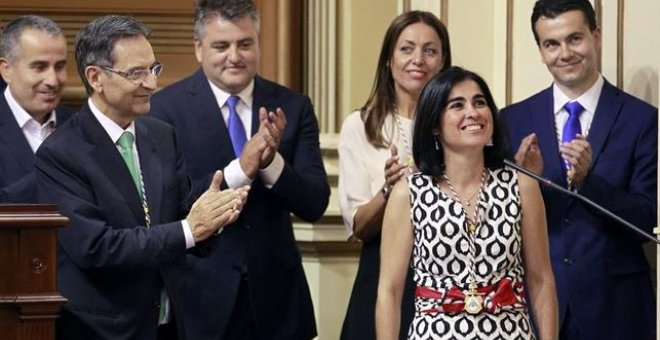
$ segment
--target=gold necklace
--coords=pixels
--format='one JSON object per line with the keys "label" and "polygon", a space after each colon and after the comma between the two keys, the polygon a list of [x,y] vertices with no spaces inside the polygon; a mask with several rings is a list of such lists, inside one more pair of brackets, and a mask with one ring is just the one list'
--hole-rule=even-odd
{"label": "gold necklace", "polygon": [[471,217],[465,207],[470,205],[469,200],[482,190],[486,184],[488,175],[488,171],[484,168],[482,172],[482,176],[480,185],[476,192],[472,195],[470,197],[466,203],[461,199],[452,183],[447,174],[443,171],[442,177],[445,181],[453,196],[456,201],[461,204],[461,207],[466,217],[468,223],[468,230],[472,233],[474,233],[480,223],[481,215],[480,217],[481,210],[479,205],[477,204],[474,211],[474,216]]}
{"label": "gold necklace", "polygon": [[405,164],[408,168],[412,169],[415,165],[413,156],[412,155],[412,149],[406,134],[404,133],[404,129],[400,120],[399,115],[396,109],[394,113],[395,117],[394,118],[396,122],[398,130],[399,137],[403,142],[405,151],[407,154]]}
{"label": "gold necklace", "polygon": [[482,181],[480,185],[475,192],[466,199],[464,200],[460,197],[445,172],[443,172],[443,178],[446,182],[452,194],[456,200],[462,204],[464,204],[468,207],[472,206],[471,205],[471,200],[481,191],[482,187],[484,184],[484,180],[487,173],[488,172],[484,169],[482,173]]}
{"label": "gold necklace", "polygon": [[[481,224],[483,218],[481,213],[486,209],[482,209],[481,204],[476,204],[473,218],[470,217],[445,171],[443,173],[443,178],[446,182],[455,200],[459,203],[466,217],[469,245],[469,265],[468,290],[464,295],[464,311],[473,315],[480,313],[483,308],[483,298],[478,292],[475,272],[476,242],[476,230]],[[481,183],[477,192],[484,190],[489,175],[488,171],[484,167],[482,174]]]}

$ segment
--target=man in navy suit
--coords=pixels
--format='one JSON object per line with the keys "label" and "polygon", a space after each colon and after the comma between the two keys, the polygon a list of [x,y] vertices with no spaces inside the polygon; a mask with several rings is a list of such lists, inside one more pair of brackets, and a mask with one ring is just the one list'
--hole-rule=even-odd
{"label": "man in navy suit", "polygon": [[34,180],[34,153],[41,143],[53,130],[70,116],[70,111],[58,106],[66,80],[67,47],[64,35],[56,23],[46,18],[32,15],[20,17],[7,23],[0,37],[0,73],[9,86],[0,85],[0,203],[36,203],[36,186]]}
{"label": "man in navy suit", "polygon": [[[516,161],[555,182],[567,186],[650,233],[656,224],[657,142],[658,124],[657,109],[611,85],[598,71],[598,52],[601,46],[601,31],[597,26],[593,8],[588,0],[540,0],[535,4],[531,22],[542,60],[554,78],[553,85],[525,100],[504,109],[501,114],[509,129],[511,146],[516,150]],[[642,248],[643,239],[608,217],[581,203],[551,189],[544,189],[543,194],[546,206],[551,255],[559,302],[561,339],[655,339],[655,301],[649,267]]]}
{"label": "man in navy suit", "polygon": [[225,179],[222,185],[231,188],[247,184],[251,185],[249,197],[239,220],[210,241],[206,258],[189,258],[182,285],[185,330],[189,339],[311,339],[317,334],[311,297],[292,229],[292,213],[305,221],[314,221],[322,216],[327,206],[330,191],[320,153],[318,124],[309,98],[256,75],[259,60],[258,15],[254,4],[248,0],[227,1],[201,0],[196,9],[195,38],[195,54],[202,68],[189,77],[157,93],[153,99],[152,114],[174,126],[180,139],[193,181],[197,187],[205,186],[215,169],[224,169]]}
{"label": "man in navy suit", "polygon": [[180,312],[176,266],[184,264],[186,251],[236,219],[247,195],[245,187],[235,190],[220,190],[221,172],[215,173],[211,185],[188,210],[190,187],[184,160],[172,127],[152,118],[138,118],[149,113],[151,96],[157,87],[156,80],[163,66],[156,61],[144,26],[130,17],[110,15],[96,19],[81,30],[76,39],[76,55],[77,67],[89,98],[83,108],[50,136],[37,151],[35,165],[40,200],[57,204],[62,214],[70,219],[70,224],[58,231],[58,288],[67,301],[56,324],[57,339],[157,339],[176,339],[172,315]]}

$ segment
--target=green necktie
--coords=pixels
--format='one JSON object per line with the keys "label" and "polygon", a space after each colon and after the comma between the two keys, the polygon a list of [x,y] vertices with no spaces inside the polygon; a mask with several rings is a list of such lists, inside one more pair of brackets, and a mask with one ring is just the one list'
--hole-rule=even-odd
{"label": "green necktie", "polygon": [[125,163],[131,175],[140,197],[142,197],[142,193],[140,177],[133,154],[133,149],[134,137],[132,133],[126,130],[120,137],[117,143],[120,147],[120,152]]}
{"label": "green necktie", "polygon": [[[117,143],[120,147],[120,153],[127,166],[136,187],[144,204],[146,203],[142,194],[142,187],[140,177],[133,154],[133,149],[134,137],[131,132],[125,131],[120,137]],[[167,296],[163,288],[160,295],[159,324],[164,323],[167,301]],[[147,216],[147,212],[145,209],[145,215]]]}

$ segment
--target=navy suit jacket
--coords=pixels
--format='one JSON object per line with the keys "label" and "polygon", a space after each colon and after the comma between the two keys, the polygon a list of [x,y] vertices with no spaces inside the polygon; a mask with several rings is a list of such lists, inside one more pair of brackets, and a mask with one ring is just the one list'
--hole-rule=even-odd
{"label": "navy suit jacket", "polygon": [[[188,257],[188,268],[183,274],[184,312],[183,317],[188,339],[220,339],[224,333],[231,315],[242,275],[248,276],[252,311],[259,339],[309,339],[317,335],[312,303],[299,252],[293,235],[291,212],[305,221],[313,221],[321,217],[327,207],[330,191],[320,153],[318,124],[309,98],[257,76],[255,80],[252,120],[252,135],[259,129],[258,109],[263,106],[272,111],[281,106],[287,118],[287,125],[281,139],[279,151],[286,163],[281,176],[270,190],[257,178],[253,183],[245,206],[237,222],[227,227],[216,237],[208,241],[208,253],[206,258]],[[235,158],[230,139],[220,109],[203,72],[199,70],[191,76],[157,93],[152,102],[152,115],[173,125],[181,142],[192,179],[197,187],[207,187],[214,170],[221,170]]]}
{"label": "navy suit jacket", "polygon": [[[2,90],[5,86],[0,86],[0,203],[35,203],[37,199],[37,192],[34,177],[34,153],[18,124],[4,96]],[[55,111],[56,115],[56,122],[58,126],[60,125],[71,116],[72,112],[64,107],[57,107]]]}
{"label": "navy suit jacket", "polygon": [[58,289],[67,300],[57,325],[57,334],[59,339],[154,339],[158,320],[158,304],[164,280],[176,310],[177,293],[169,284],[175,282],[167,270],[170,265],[179,264],[185,259],[186,244],[180,221],[187,213],[190,183],[186,173],[185,164],[172,127],[152,118],[141,118],[136,121],[136,140],[152,225],[149,229],[145,227],[145,215],[140,198],[129,172],[117,148],[99,122],[86,106],[60,127],[41,145],[36,154],[36,177],[40,201],[57,204],[62,215],[70,219],[69,225],[58,230]]}
{"label": "navy suit jacket", "polygon": [[[546,209],[551,257],[559,301],[560,325],[568,307],[584,339],[655,339],[655,301],[649,269],[642,247],[643,239],[608,217],[552,189],[542,188]],[[657,109],[646,103],[622,91],[605,81],[587,139],[592,147],[592,163],[580,193],[649,233],[656,224],[657,142],[658,124]],[[554,119],[552,87],[523,101],[505,108],[501,114],[509,133],[511,148],[515,152],[524,137],[533,132],[537,134],[544,164],[543,176],[566,187],[566,176],[562,168]]]}

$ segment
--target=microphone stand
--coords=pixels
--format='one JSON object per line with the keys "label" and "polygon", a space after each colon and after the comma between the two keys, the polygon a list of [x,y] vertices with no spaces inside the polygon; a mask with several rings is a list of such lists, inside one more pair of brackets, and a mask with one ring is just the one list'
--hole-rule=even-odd
{"label": "microphone stand", "polygon": [[559,191],[569,196],[577,199],[596,209],[625,226],[636,233],[653,242],[660,245],[660,240],[657,239],[631,223],[611,212],[584,196],[563,187],[543,177],[538,175],[523,167],[507,159],[504,159],[504,163],[510,167],[515,169],[533,178],[542,184],[543,184]]}

